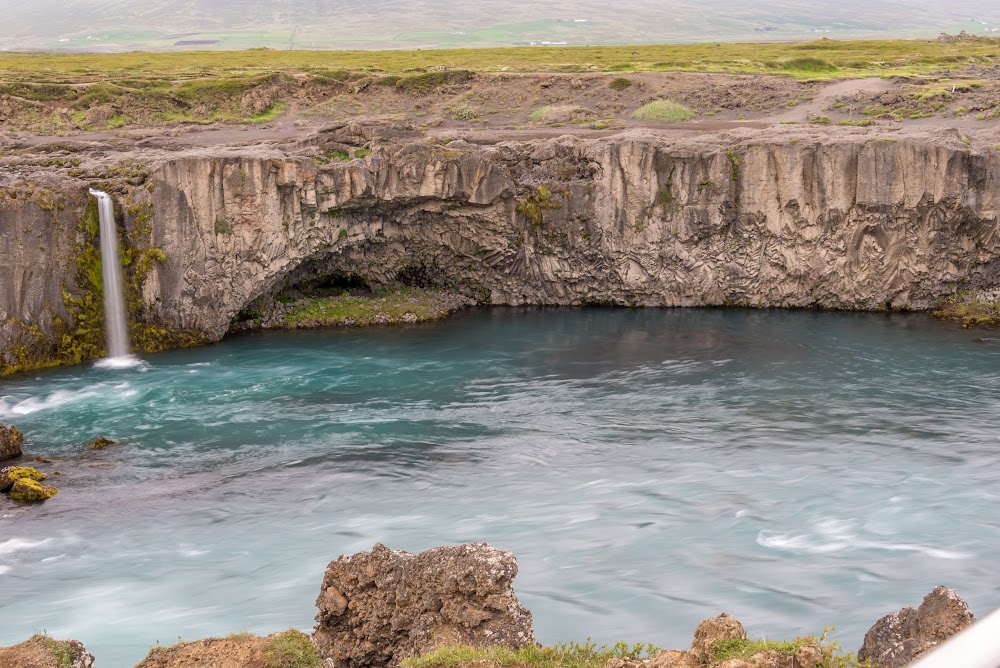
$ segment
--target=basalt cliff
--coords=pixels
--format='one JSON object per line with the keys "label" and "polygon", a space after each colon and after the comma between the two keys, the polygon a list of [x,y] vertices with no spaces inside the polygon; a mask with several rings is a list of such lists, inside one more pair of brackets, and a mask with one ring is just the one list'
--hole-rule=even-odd
{"label": "basalt cliff", "polygon": [[486,143],[425,135],[404,123],[345,121],[288,141],[207,148],[124,147],[69,141],[4,157],[0,179],[0,372],[100,357],[103,344],[96,209],[87,187],[107,189],[116,201],[133,341],[142,352],[220,339],[247,308],[259,307],[290,286],[331,276],[351,276],[372,286],[411,281],[443,286],[488,304],[805,307],[861,310],[928,309],[958,291],[991,293],[1000,285],[1000,156],[995,129],[967,136],[949,130],[885,132],[848,128],[779,127],[707,133],[636,129],[605,135],[502,138]]}

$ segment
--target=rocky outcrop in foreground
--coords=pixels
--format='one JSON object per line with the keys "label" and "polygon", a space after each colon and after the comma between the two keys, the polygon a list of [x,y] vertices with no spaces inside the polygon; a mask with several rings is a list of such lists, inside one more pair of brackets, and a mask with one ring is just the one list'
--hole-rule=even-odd
{"label": "rocky outcrop in foreground", "polygon": [[511,586],[517,572],[517,563],[512,553],[483,543],[434,548],[418,554],[392,550],[378,543],[371,551],[337,559],[328,566],[317,603],[319,610],[314,638],[317,647],[330,668],[379,668],[398,665],[403,659],[429,651],[441,645],[454,645],[522,647],[534,642],[531,615],[520,604]]}
{"label": "rocky outcrop in foreground", "polygon": [[10,647],[0,647],[0,667],[7,668],[94,668],[94,658],[78,640],[62,641],[43,635],[36,635],[24,642]]}
{"label": "rocky outcrop in foreground", "polygon": [[863,645],[858,654],[859,661],[869,661],[874,668],[900,668],[932,649],[940,643],[974,623],[975,619],[967,604],[954,590],[939,585],[924,598],[919,608],[906,607],[879,619],[866,634]]}
{"label": "rocky outcrop in foreground", "polygon": [[[394,668],[412,658],[420,668],[478,668],[498,665],[588,668],[847,668],[860,665],[866,668],[900,668],[972,623],[973,617],[965,602],[952,590],[937,586],[916,610],[909,607],[880,619],[867,634],[857,661],[823,637],[807,636],[784,642],[748,638],[742,623],[725,613],[699,623],[689,650],[657,650],[653,647],[602,646],[569,644],[545,649],[534,642],[531,614],[520,605],[511,587],[518,567],[513,554],[482,543],[439,547],[417,554],[392,550],[378,543],[372,550],[338,558],[328,565],[318,600],[317,626],[312,637],[294,629],[264,637],[242,634],[153,648],[137,668]],[[93,668],[93,658],[78,641],[59,641],[35,635],[25,643],[0,649],[0,668]]]}

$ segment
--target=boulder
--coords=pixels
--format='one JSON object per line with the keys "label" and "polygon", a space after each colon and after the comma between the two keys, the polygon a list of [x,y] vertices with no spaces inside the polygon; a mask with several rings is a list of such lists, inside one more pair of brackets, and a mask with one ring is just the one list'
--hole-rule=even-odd
{"label": "boulder", "polygon": [[191,668],[200,667],[223,668],[274,668],[278,667],[321,668],[321,661],[308,636],[299,631],[293,629],[282,633],[274,634],[265,638],[244,633],[231,635],[224,638],[212,638],[189,642],[181,642],[169,647],[154,647],[136,668]]}
{"label": "boulder", "polygon": [[317,602],[318,610],[314,641],[328,668],[378,668],[397,666],[403,659],[421,654],[445,644],[522,647],[534,642],[531,614],[520,605],[511,584],[517,573],[517,561],[511,552],[480,543],[439,547],[417,554],[392,550],[379,543],[370,551],[342,557],[329,563]]}
{"label": "boulder", "polygon": [[743,626],[739,621],[724,612],[716,617],[702,621],[695,630],[690,652],[699,662],[705,663],[709,660],[711,647],[714,643],[724,640],[737,639],[746,640],[746,633]]}
{"label": "boulder", "polygon": [[61,641],[42,635],[34,635],[28,640],[20,644],[7,647],[0,647],[0,666],[15,668],[93,668],[94,658],[78,640]]}
{"label": "boulder", "polygon": [[20,457],[22,454],[23,435],[15,428],[11,426],[0,424],[0,461]]}
{"label": "boulder", "polygon": [[11,466],[0,469],[0,492],[6,492],[10,490],[18,480],[27,479],[40,482],[46,479],[47,475],[31,467]]}
{"label": "boulder", "polygon": [[47,500],[57,493],[58,489],[54,487],[29,478],[17,479],[10,492],[10,499],[23,502],[37,502]]}
{"label": "boulder", "polygon": [[869,661],[873,668],[897,668],[908,664],[941,642],[974,623],[974,617],[967,604],[954,590],[937,585],[924,599],[918,609],[907,607],[880,618],[868,631],[857,657],[860,662]]}

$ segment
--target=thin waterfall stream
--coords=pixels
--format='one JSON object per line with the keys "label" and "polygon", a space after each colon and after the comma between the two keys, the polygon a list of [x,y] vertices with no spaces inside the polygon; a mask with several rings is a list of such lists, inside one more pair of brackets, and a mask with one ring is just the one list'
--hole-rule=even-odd
{"label": "thin waterfall stream", "polygon": [[103,293],[108,353],[109,358],[120,358],[130,355],[130,346],[124,305],[119,247],[112,199],[107,193],[90,189],[89,193],[97,199],[99,215],[102,274],[103,280]]}

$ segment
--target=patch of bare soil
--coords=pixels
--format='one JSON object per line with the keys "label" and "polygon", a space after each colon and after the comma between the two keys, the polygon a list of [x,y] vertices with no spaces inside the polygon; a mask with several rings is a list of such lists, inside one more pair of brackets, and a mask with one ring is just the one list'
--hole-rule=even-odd
{"label": "patch of bare soil", "polygon": [[136,668],[202,668],[209,665],[215,668],[265,668],[267,664],[267,639],[245,634],[236,634],[225,638],[217,638],[181,643],[171,647],[152,649],[149,654]]}
{"label": "patch of bare soil", "polygon": [[[61,111],[39,102],[19,102],[7,96],[0,99],[0,148],[7,150],[29,149],[72,140],[121,150],[145,147],[173,150],[199,146],[232,146],[288,142],[311,135],[330,123],[373,118],[390,118],[411,123],[418,131],[442,138],[487,143],[515,137],[529,139],[565,134],[599,136],[639,127],[702,133],[785,124],[872,126],[889,130],[911,125],[926,129],[949,127],[963,130],[988,129],[1000,116],[1000,70],[996,68],[970,68],[918,80],[902,78],[801,82],[791,78],[771,76],[657,72],[570,74],[476,74],[416,89],[398,86],[396,77],[370,77],[340,81],[297,75],[293,86],[271,90],[265,101],[284,104],[286,111],[269,122],[154,125],[131,124],[118,129],[48,132],[43,125],[34,130],[14,130],[33,120],[58,116]],[[659,99],[673,100],[695,112],[693,120],[670,124],[635,120],[631,115],[644,104]],[[121,114],[121,110],[99,109],[94,115]],[[254,97],[249,111],[260,111],[260,97]],[[12,115],[20,119],[18,126],[3,121]]]}

